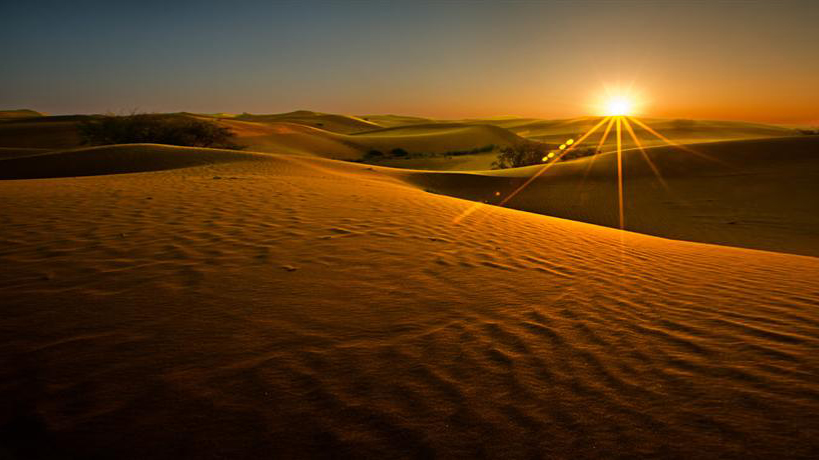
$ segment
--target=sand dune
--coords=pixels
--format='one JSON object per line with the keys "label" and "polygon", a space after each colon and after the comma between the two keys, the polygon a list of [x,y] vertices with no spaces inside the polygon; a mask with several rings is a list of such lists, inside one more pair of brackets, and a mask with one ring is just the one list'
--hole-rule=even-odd
{"label": "sand dune", "polygon": [[436,121],[428,118],[412,116],[388,114],[389,115],[363,115],[358,117],[358,118],[375,123],[383,127],[388,127],[412,125],[417,124],[428,124]]}
{"label": "sand dune", "polygon": [[0,119],[13,119],[26,118],[39,117],[44,115],[39,112],[27,109],[20,109],[16,110],[0,110]]}
{"label": "sand dune", "polygon": [[[689,147],[699,155],[668,147],[656,147],[645,150],[663,178],[658,180],[640,152],[633,149],[624,153],[624,199],[626,228],[637,232],[677,239],[819,256],[819,151],[819,137],[794,137],[787,138],[696,144]],[[507,203],[508,207],[612,227],[619,227],[616,155],[606,154],[596,158],[586,158],[554,165]],[[487,203],[499,203],[543,167],[534,167],[479,173],[450,173],[412,172],[409,179],[427,190]]]}
{"label": "sand dune", "polygon": [[247,114],[237,115],[236,119],[255,122],[283,122],[299,124],[318,128],[332,132],[346,134],[364,131],[381,127],[380,124],[354,116],[314,112],[301,110],[282,114],[263,115]]}
{"label": "sand dune", "polygon": [[42,117],[13,119],[0,122],[0,147],[15,148],[34,148],[57,149],[72,148],[80,145],[80,139],[76,129],[76,117]]}
{"label": "sand dune", "polygon": [[[238,141],[253,151],[295,154],[347,160],[358,160],[371,150],[388,152],[397,147],[419,156],[408,159],[389,159],[379,164],[397,168],[435,170],[481,170],[490,168],[499,148],[520,142],[525,138],[560,144],[571,138],[577,138],[599,121],[599,116],[557,120],[509,117],[457,120],[440,120],[392,115],[352,116],[306,111],[297,111],[282,114],[254,115],[174,113],[166,115],[213,120],[233,130],[239,137]],[[0,122],[0,148],[39,148],[53,150],[81,147],[75,123],[88,117],[77,115],[10,119]],[[791,136],[798,134],[795,130],[778,126],[739,122],[645,119],[647,123],[674,141],[684,143]],[[635,130],[646,147],[665,143],[636,125]],[[497,146],[492,152],[447,156],[446,153],[479,150],[488,146]],[[589,147],[597,144],[603,129],[586,140]],[[603,149],[614,149],[615,136],[610,136]],[[626,149],[636,146],[627,134],[623,139]]]}
{"label": "sand dune", "polygon": [[[486,205],[456,224],[452,221],[474,203],[425,192],[405,183],[414,173],[315,158],[202,150],[209,164],[155,172],[72,178],[0,181],[0,303],[5,311],[0,333],[0,424],[5,428],[4,449],[12,455],[87,458],[301,458],[333,452],[342,457],[393,458],[558,457],[813,458],[819,449],[819,259],[664,239]],[[122,156],[137,170],[155,169],[157,158],[192,159],[186,149],[152,146],[125,146],[87,151],[3,161],[4,166],[19,161],[56,162],[60,155],[82,156],[95,171],[119,171]],[[449,181],[506,180],[503,176],[439,176]]]}
{"label": "sand dune", "polygon": [[[520,137],[500,128],[484,125],[439,124],[374,130],[351,135],[339,134],[300,124],[284,122],[265,123],[222,120],[220,123],[231,128],[238,136],[238,141],[248,146],[248,150],[275,153],[288,153],[336,159],[360,159],[369,151],[376,150],[386,153],[399,148],[413,154],[442,155],[448,152],[465,151],[493,146],[497,148],[522,141]],[[403,159],[389,164],[403,165]],[[497,153],[489,154],[494,158]]]}
{"label": "sand dune", "polygon": [[0,159],[4,159],[22,157],[43,154],[51,151],[51,149],[33,148],[24,148],[4,147],[0,147]]}
{"label": "sand dune", "polygon": [[237,161],[245,161],[263,159],[264,155],[228,150],[208,149],[148,144],[132,144],[96,147],[44,153],[2,160],[0,164],[0,179],[29,179],[105,175],[167,170]]}
{"label": "sand dune", "polygon": [[[694,120],[680,119],[640,118],[642,121],[672,140],[683,143],[712,141],[793,136],[799,134],[795,129],[773,125],[735,121]],[[579,118],[553,120],[523,119],[482,120],[481,122],[502,127],[522,136],[550,142],[562,143],[566,138],[575,137],[589,130],[599,121],[601,117],[577,117]],[[650,143],[659,142],[637,125],[635,130],[643,140]],[[596,144],[600,133],[589,138],[591,144]],[[625,142],[631,142],[629,136],[624,136]]]}
{"label": "sand dune", "polygon": [[223,121],[219,123],[228,127],[237,134],[239,143],[246,145],[248,150],[260,152],[270,152],[323,157],[349,160],[360,159],[366,151],[366,147],[350,141],[347,136],[300,124],[285,122],[274,122],[270,123],[239,121]]}

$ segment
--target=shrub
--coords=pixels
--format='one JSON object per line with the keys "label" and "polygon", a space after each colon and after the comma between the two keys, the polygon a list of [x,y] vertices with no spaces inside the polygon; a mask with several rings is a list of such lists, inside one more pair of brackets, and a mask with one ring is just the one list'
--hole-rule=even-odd
{"label": "shrub", "polygon": [[[514,145],[502,148],[496,161],[492,163],[492,169],[503,169],[521,167],[542,164],[547,161],[565,161],[595,155],[601,152],[594,148],[579,148],[570,150],[562,153],[554,147],[541,142],[531,141],[526,141]],[[547,158],[551,150],[554,152],[553,160]]]}
{"label": "shrub", "polygon": [[132,114],[123,116],[109,115],[93,117],[79,123],[78,128],[83,143],[89,145],[129,144],[134,143],[153,143],[183,146],[231,149],[240,149],[245,148],[235,142],[235,135],[227,128],[220,126],[215,122],[202,120],[176,115],[152,114]]}
{"label": "shrub", "polygon": [[492,169],[503,169],[520,167],[533,165],[542,163],[545,156],[549,154],[550,146],[542,142],[530,141],[525,141],[509,146],[500,149],[500,152],[496,161],[492,163]]}

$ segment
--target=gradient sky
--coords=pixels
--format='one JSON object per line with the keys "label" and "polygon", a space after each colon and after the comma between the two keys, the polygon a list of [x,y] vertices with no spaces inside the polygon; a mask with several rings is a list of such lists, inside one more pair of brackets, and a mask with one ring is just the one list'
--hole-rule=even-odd
{"label": "gradient sky", "polygon": [[604,87],[631,87],[642,96],[641,113],[650,116],[749,120],[785,123],[819,123],[819,1],[671,2],[335,2],[167,1],[6,2],[0,11],[0,108],[29,108],[55,114],[131,111],[173,111],[273,113],[301,109],[354,114],[393,113],[450,118],[509,115],[555,118],[595,113],[594,104]]}

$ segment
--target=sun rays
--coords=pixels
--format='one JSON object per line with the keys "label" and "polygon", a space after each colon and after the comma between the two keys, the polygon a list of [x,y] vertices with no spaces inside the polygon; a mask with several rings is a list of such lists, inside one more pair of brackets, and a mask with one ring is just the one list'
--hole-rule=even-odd
{"label": "sun rays", "polygon": [[[602,133],[584,170],[581,187],[610,136],[614,133],[616,150],[609,153],[616,153],[616,171],[618,218],[618,228],[623,231],[626,227],[624,167],[624,133],[626,133],[634,146],[633,150],[637,150],[645,161],[654,176],[666,191],[670,191],[669,187],[638,134],[633,125],[635,125],[658,139],[665,144],[709,160],[724,164],[724,162],[696,151],[685,145],[673,141],[655,130],[632,114],[635,109],[634,101],[623,96],[612,96],[608,101],[605,115],[586,132],[577,138],[570,138],[542,158],[543,165],[520,185],[501,198],[495,205],[504,206],[522,191],[556,164],[566,155],[580,146],[603,127]],[[476,203],[454,218],[452,223],[458,223],[481,207],[484,203]],[[495,192],[495,196],[501,196],[500,192]]]}

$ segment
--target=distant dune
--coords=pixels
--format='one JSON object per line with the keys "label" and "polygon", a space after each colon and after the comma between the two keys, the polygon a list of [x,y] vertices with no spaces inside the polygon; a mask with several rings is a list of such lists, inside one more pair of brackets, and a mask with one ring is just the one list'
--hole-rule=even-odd
{"label": "distant dune", "polygon": [[[544,141],[555,145],[577,138],[599,121],[600,117],[584,117],[560,120],[543,120],[528,118],[504,117],[458,120],[440,120],[394,115],[349,116],[301,110],[282,114],[257,115],[253,114],[204,114],[180,113],[169,115],[214,120],[236,132],[240,142],[253,151],[283,153],[349,160],[361,160],[371,149],[386,153],[398,147],[413,155],[405,159],[384,159],[380,165],[409,169],[464,171],[489,169],[500,148],[529,139]],[[0,121],[0,148],[37,148],[54,150],[81,147],[75,123],[87,116],[44,116],[35,118],[22,118]],[[794,136],[800,134],[792,128],[741,122],[647,119],[647,123],[675,142],[685,143]],[[635,130],[645,146],[661,145],[665,143],[636,125]],[[602,134],[602,130],[587,138],[587,146],[596,146]],[[636,147],[629,136],[624,134],[624,148]],[[614,136],[610,136],[603,149],[614,149]]]}
{"label": "distant dune", "polygon": [[[0,171],[60,175],[143,171],[129,174],[0,181],[0,267],[2,322],[0,329],[0,424],[4,429],[3,448],[22,458],[305,458],[333,452],[341,456],[367,458],[601,458],[812,458],[819,449],[819,262],[817,258],[665,239],[466,201],[421,190],[456,194],[513,185],[532,171],[467,174],[432,174],[303,156],[138,145],[97,148],[0,160]],[[706,193],[717,202],[701,221],[667,199],[638,162],[629,155],[629,222],[650,206],[665,227],[720,225],[727,233],[743,231],[745,213],[734,226],[720,220],[755,210],[772,227],[783,226],[782,240],[795,238],[769,201],[794,213],[813,186],[798,170],[816,171],[812,138],[700,145],[702,151],[748,169],[724,169],[663,149],[651,150],[651,157],[669,168],[669,188],[704,210]],[[583,162],[560,164],[516,204],[565,209]],[[586,205],[592,215],[610,208],[610,156],[603,156],[589,173]],[[718,186],[721,180],[738,188],[736,198]]]}
{"label": "distant dune", "polygon": [[66,117],[42,117],[18,118],[0,121],[0,147],[59,149],[77,147],[81,141],[76,129],[77,116],[68,116]]}
{"label": "distant dune", "polygon": [[44,115],[39,112],[33,110],[25,109],[20,109],[16,110],[0,110],[0,120],[5,119],[13,119],[26,118],[39,117]]}
{"label": "distant dune", "polygon": [[166,170],[239,161],[246,161],[263,158],[260,154],[223,150],[147,144],[105,146],[34,154],[3,160],[0,172],[0,179],[28,179],[106,175]]}
{"label": "distant dune", "polygon": [[[805,137],[720,142],[688,145],[696,154],[668,146],[649,148],[646,153],[659,171],[663,180],[658,179],[640,152],[633,149],[624,153],[624,199],[626,229],[670,238],[819,256],[819,164],[819,137]],[[616,154],[610,154],[555,164],[507,203],[508,207],[612,227],[619,227]],[[499,203],[544,166],[478,173],[449,173],[417,172],[411,174],[411,181],[428,190],[487,203]]]}
{"label": "distant dune", "polygon": [[45,153],[52,151],[51,149],[35,148],[26,148],[4,147],[0,147],[0,159],[16,158],[40,154]]}
{"label": "distant dune", "polygon": [[519,142],[523,139],[501,128],[485,125],[439,124],[369,130],[355,134],[341,134],[302,124],[289,122],[248,122],[236,120],[223,120],[219,122],[231,128],[239,137],[239,141],[247,145],[250,150],[277,153],[291,153],[337,159],[360,159],[373,149],[386,153],[398,148],[414,154],[440,155],[455,151],[467,151],[478,148],[493,147],[498,148]]}
{"label": "distant dune", "polygon": [[296,111],[282,114],[262,115],[243,114],[236,116],[236,119],[245,121],[262,122],[285,122],[301,124],[314,127],[333,132],[347,134],[381,127],[381,125],[353,116],[321,113],[308,111]]}

